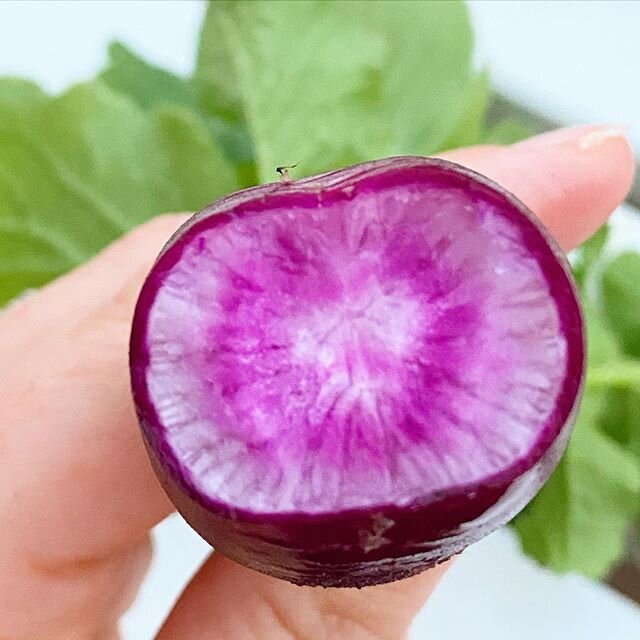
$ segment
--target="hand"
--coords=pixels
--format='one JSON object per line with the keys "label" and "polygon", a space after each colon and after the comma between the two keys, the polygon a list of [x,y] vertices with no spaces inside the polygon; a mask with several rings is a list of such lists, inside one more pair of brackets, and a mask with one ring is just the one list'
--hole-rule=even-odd
{"label": "hand", "polygon": [[[173,510],[148,464],[131,402],[127,364],[127,344],[132,312],[141,282],[160,247],[185,216],[169,215],[155,219],[109,247],[94,260],[0,314],[0,376],[2,393],[0,424],[0,638],[27,640],[111,640],[117,638],[117,621],[134,596],[150,560],[149,530]],[[185,591],[157,638],[161,640],[278,640],[293,639],[396,640],[402,636],[444,572],[445,565],[401,582],[358,590],[302,588],[250,571],[214,553]],[[592,234],[626,195],[632,179],[633,160],[629,145],[619,131],[598,126],[557,131],[510,147],[483,146],[448,153],[443,156],[482,172],[517,194],[543,221],[567,251]]]}

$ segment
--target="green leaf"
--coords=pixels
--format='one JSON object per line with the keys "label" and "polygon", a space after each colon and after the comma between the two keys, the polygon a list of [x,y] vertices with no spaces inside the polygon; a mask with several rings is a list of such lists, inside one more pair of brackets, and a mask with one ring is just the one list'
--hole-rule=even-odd
{"label": "green leaf", "polygon": [[640,392],[640,361],[634,360],[627,360],[610,363],[600,366],[592,366],[589,370],[589,384],[594,387],[601,388],[631,389]]}
{"label": "green leaf", "polygon": [[614,335],[595,306],[585,300],[584,310],[587,324],[589,366],[584,396],[573,435],[566,452],[557,469],[533,501],[514,521],[514,526],[521,539],[524,551],[541,563],[557,571],[578,571],[590,577],[599,578],[606,574],[624,551],[627,532],[640,507],[640,459],[635,456],[630,444],[629,426],[636,424],[618,403],[619,398],[613,396],[621,391],[625,393],[640,380],[640,369],[636,363],[623,360]]}
{"label": "green leaf", "polygon": [[589,339],[589,365],[587,381],[587,394],[595,392],[602,394],[602,408],[597,419],[598,428],[636,458],[637,463],[640,467],[640,360],[624,360],[613,333],[602,317],[591,305],[586,305],[586,316]]}
{"label": "green leaf", "polygon": [[640,468],[630,453],[595,427],[599,413],[603,408],[603,393],[587,393],[568,450],[550,479],[533,501],[515,520],[514,524],[525,552],[547,566],[557,571],[578,571],[592,578],[602,578],[623,553],[630,523],[637,514],[640,501]]}
{"label": "green leaf", "polygon": [[222,27],[227,15],[235,11],[236,0],[219,0],[209,3],[200,36],[196,67],[193,82],[197,94],[199,109],[207,116],[212,133],[219,141],[225,153],[238,167],[238,177],[243,186],[253,185],[259,181],[255,164],[255,154],[253,140],[246,121],[231,51]]}
{"label": "green leaf", "polygon": [[75,87],[61,97],[44,99],[34,91],[32,101],[21,104],[0,101],[0,305],[26,288],[39,286],[85,260],[125,231],[154,215],[167,211],[195,210],[212,200],[235,189],[235,180],[203,123],[189,111],[179,107],[167,107],[146,113],[130,100],[98,82]]}
{"label": "green leaf", "polygon": [[602,280],[602,287],[603,309],[611,324],[625,353],[640,358],[640,253],[626,252],[616,257],[604,270]]}
{"label": "green leaf", "polygon": [[[203,32],[197,75],[206,89],[202,91],[214,112],[241,111],[253,138],[260,179],[273,180],[276,165],[299,163],[297,175],[314,173],[373,158],[398,154],[427,154],[442,149],[464,121],[475,124],[477,117],[466,105],[469,101],[482,105],[484,85],[471,71],[472,34],[466,9],[462,3],[378,2],[365,5],[359,2],[251,2],[241,1],[210,4]],[[301,46],[300,33],[305,36]]]}
{"label": "green leaf", "polygon": [[466,107],[454,129],[442,145],[442,149],[452,149],[475,144],[482,140],[489,101],[490,85],[489,73],[485,70],[475,76],[468,85],[466,94],[462,101]]}
{"label": "green leaf", "polygon": [[228,119],[239,121],[243,118],[243,110],[237,76],[233,61],[232,53],[224,31],[223,25],[228,15],[232,15],[235,11],[236,0],[218,0],[208,4],[207,12],[201,31],[197,58],[195,80],[198,87],[201,101],[201,107],[212,114],[222,116]]}
{"label": "green leaf", "polygon": [[577,259],[573,265],[573,272],[576,279],[582,288],[586,286],[588,277],[591,272],[600,259],[609,237],[609,225],[605,224],[585,242],[580,246],[577,252]]}
{"label": "green leaf", "polygon": [[512,144],[525,139],[533,135],[534,131],[524,123],[515,119],[508,118],[498,122],[483,133],[481,142],[488,144]]}
{"label": "green leaf", "polygon": [[623,388],[619,387],[608,390],[605,397],[606,405],[600,416],[598,424],[599,428],[610,437],[624,447],[626,451],[635,456],[638,465],[640,466],[640,388]]}
{"label": "green leaf", "polygon": [[9,77],[0,77],[0,114],[3,107],[8,108],[29,111],[36,108],[47,99],[46,94],[42,91],[38,85],[33,82],[19,78]]}
{"label": "green leaf", "polygon": [[153,131],[158,140],[166,165],[164,170],[171,178],[171,196],[177,204],[175,210],[196,211],[216,198],[234,191],[238,188],[235,178],[230,167],[220,151],[214,144],[207,128],[197,114],[178,107],[166,107],[156,111],[152,121]]}
{"label": "green leaf", "polygon": [[227,159],[235,165],[239,186],[249,186],[256,183],[252,144],[246,127],[228,114],[223,115],[212,110],[200,109],[199,84],[182,78],[146,61],[119,42],[110,44],[108,65],[98,77],[113,89],[129,97],[144,109],[161,106],[182,106],[202,119],[210,134],[223,151]]}
{"label": "green leaf", "polygon": [[157,66],[150,64],[121,43],[116,41],[110,44],[108,65],[98,76],[102,81],[116,91],[128,96],[144,109],[163,104],[180,105],[192,109],[196,109],[196,94],[190,82]]}
{"label": "green leaf", "polygon": [[587,351],[589,368],[600,367],[604,367],[622,360],[622,356],[615,337],[599,309],[588,299],[583,299],[583,312],[585,320],[587,335]]}

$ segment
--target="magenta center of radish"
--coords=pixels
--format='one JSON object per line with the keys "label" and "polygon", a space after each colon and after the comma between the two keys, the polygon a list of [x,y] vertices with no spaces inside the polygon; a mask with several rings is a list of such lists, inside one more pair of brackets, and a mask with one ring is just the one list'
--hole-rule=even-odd
{"label": "magenta center of radish", "polygon": [[315,192],[299,200],[255,204],[194,226],[183,243],[169,250],[181,253],[164,271],[148,313],[146,386],[167,443],[192,486],[212,500],[253,512],[321,512],[389,504],[409,504],[423,496],[497,475],[531,454],[544,424],[551,419],[567,372],[567,346],[556,304],[534,250],[528,251],[531,223],[496,198],[422,179],[381,188],[349,187],[323,199]]}

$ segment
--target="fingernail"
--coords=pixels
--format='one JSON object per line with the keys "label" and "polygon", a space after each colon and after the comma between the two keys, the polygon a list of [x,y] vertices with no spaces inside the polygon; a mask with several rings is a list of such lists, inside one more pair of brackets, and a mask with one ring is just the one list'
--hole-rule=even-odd
{"label": "fingernail", "polygon": [[625,128],[617,126],[619,127],[608,127],[598,129],[586,134],[579,139],[578,145],[581,150],[587,150],[599,147],[603,143],[608,140],[614,138],[626,138],[627,133]]}
{"label": "fingernail", "polygon": [[580,150],[590,150],[598,147],[607,140],[614,138],[626,138],[626,130],[623,126],[601,125],[589,125],[587,126],[575,126],[558,129],[539,135],[519,143],[519,146],[530,148],[548,147],[570,143],[576,144]]}

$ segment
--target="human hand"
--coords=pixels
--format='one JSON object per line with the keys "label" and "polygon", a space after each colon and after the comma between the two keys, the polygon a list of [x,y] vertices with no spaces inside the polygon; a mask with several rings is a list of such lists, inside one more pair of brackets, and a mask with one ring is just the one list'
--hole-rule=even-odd
{"label": "human hand", "polygon": [[[149,530],[172,510],[150,467],[140,438],[129,390],[127,346],[133,308],[142,280],[166,238],[187,216],[173,215],[158,217],[114,244],[92,261],[0,314],[0,377],[3,393],[0,421],[0,637],[15,640],[111,640],[117,638],[117,619],[130,603],[150,560]],[[357,590],[298,587],[240,567],[215,552],[189,585],[156,640],[284,640],[292,638],[362,640],[396,640],[402,636],[444,572],[445,565],[400,582]],[[510,147],[482,146],[448,153],[443,156],[482,172],[516,194],[540,217],[566,251],[576,246],[596,230],[627,193],[633,174],[633,157],[622,132],[614,129],[590,127],[557,131]]]}

